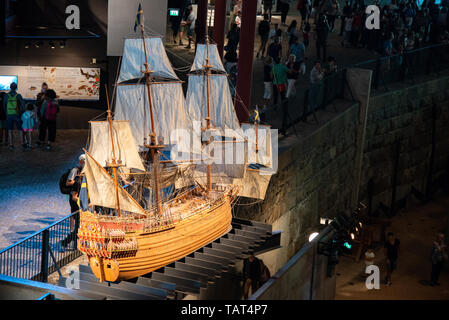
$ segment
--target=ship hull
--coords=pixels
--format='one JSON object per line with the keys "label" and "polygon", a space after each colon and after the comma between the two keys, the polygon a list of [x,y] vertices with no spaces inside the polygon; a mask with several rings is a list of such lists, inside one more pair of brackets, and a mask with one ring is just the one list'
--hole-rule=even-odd
{"label": "ship hull", "polygon": [[138,277],[165,266],[186,256],[220,237],[230,231],[232,218],[231,199],[229,196],[225,196],[222,200],[210,207],[202,211],[175,224],[173,228],[155,233],[136,235],[138,249],[134,257],[110,259],[91,257],[89,261],[93,272],[99,280],[111,281],[126,280]]}

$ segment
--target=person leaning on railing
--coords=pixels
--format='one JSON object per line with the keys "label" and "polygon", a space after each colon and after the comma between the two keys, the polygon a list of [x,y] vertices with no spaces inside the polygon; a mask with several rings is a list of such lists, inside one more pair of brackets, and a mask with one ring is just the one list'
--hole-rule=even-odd
{"label": "person leaning on railing", "polygon": [[[81,175],[85,164],[86,157],[83,153],[79,158],[78,164],[71,170],[67,178],[66,186],[73,188],[69,195],[69,203],[71,208],[71,212],[74,213],[80,209],[81,205],[79,197],[79,191],[80,193],[82,179]],[[76,239],[76,235],[78,230],[79,224],[79,215],[75,215],[73,220],[71,218],[71,226],[72,230],[65,239],[61,240],[61,244],[64,248],[71,242]]]}

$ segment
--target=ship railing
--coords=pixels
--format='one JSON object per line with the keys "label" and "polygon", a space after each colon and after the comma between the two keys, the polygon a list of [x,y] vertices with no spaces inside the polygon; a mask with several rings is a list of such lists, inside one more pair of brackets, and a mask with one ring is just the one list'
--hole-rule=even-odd
{"label": "ship railing", "polygon": [[79,224],[79,212],[75,212],[59,220],[12,245],[0,251],[0,274],[25,279],[46,282],[50,274],[59,270],[62,266],[66,265],[83,254],[77,249],[77,231]]}

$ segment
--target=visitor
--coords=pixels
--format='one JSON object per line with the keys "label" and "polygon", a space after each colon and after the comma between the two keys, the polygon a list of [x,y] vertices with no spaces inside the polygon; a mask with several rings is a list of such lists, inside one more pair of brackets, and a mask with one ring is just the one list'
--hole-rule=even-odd
{"label": "visitor", "polygon": [[287,74],[289,70],[285,65],[281,64],[280,59],[278,56],[277,58],[273,58],[275,64],[273,65],[272,72],[273,85],[274,99],[273,104],[277,104],[279,94],[281,97],[281,102],[285,100],[286,96],[287,82]]}
{"label": "visitor", "polygon": [[177,38],[179,32],[180,35],[180,42],[182,41],[180,32],[182,19],[183,15],[183,8],[179,8],[178,15],[179,16],[170,16],[170,21],[173,39],[173,43],[176,44],[177,44],[176,38]]}
{"label": "visitor", "polygon": [[387,56],[391,56],[395,54],[396,54],[396,49],[393,47],[394,33],[391,33],[389,38],[384,42],[384,55]]}
{"label": "visitor", "polygon": [[273,62],[271,57],[267,57],[264,63],[264,98],[263,109],[267,108],[273,95],[272,74],[272,62]]}
{"label": "visitor", "polygon": [[321,93],[320,91],[321,87],[321,83],[324,77],[324,70],[322,70],[321,63],[318,59],[311,71],[310,76],[309,98],[309,110],[307,111],[314,111],[318,106],[318,97]]}
{"label": "visitor", "polygon": [[356,11],[356,12],[353,17],[352,21],[351,38],[351,42],[352,46],[357,48],[358,46],[361,31],[362,23],[362,15],[360,11]]}
{"label": "visitor", "polygon": [[188,17],[190,13],[189,7],[187,7],[183,12],[181,20],[181,24],[179,32],[179,45],[182,46],[183,44],[183,31],[184,27],[188,32],[189,25],[188,27],[185,23],[188,19]]}
{"label": "visitor", "polygon": [[228,32],[227,37],[228,41],[226,46],[224,47],[225,51],[237,52],[235,51],[237,51],[240,38],[240,30],[237,25],[237,24],[234,23],[232,26],[230,31]]}
{"label": "visitor", "polygon": [[26,149],[31,151],[32,147],[32,134],[36,126],[37,122],[37,116],[35,112],[35,107],[33,104],[29,103],[28,105],[27,103],[26,111],[22,114],[21,118],[22,122],[22,127],[25,137]]}
{"label": "visitor", "polygon": [[388,287],[392,284],[391,280],[391,276],[393,272],[397,267],[397,263],[399,252],[400,241],[396,238],[392,232],[389,232],[387,236],[387,240],[384,246],[384,252],[386,259],[387,270],[387,274],[385,279],[385,283]]}
{"label": "visitor", "polygon": [[286,32],[288,37],[288,44],[289,46],[293,43],[295,38],[299,38],[299,35],[297,27],[297,21],[295,20],[293,20],[289,26]]}
{"label": "visitor", "polygon": [[304,44],[305,43],[299,43],[298,38],[295,38],[294,41],[290,47],[289,55],[294,54],[296,58],[295,59],[298,64],[300,67],[302,74],[304,75],[306,71],[305,58],[305,52],[306,48]]}
{"label": "visitor", "polygon": [[258,258],[251,254],[248,259],[245,259],[243,264],[244,286],[244,299],[247,300],[249,296],[249,290],[251,287],[251,293],[254,294],[258,290],[259,286],[259,282],[261,274],[260,269],[261,271],[261,266],[260,262]]}
{"label": "visitor", "polygon": [[298,1],[297,10],[300,11],[301,17],[302,21],[301,19],[302,24],[303,24],[308,21],[309,16],[310,12],[310,7],[309,0],[300,0]]}
{"label": "visitor", "polygon": [[270,24],[268,20],[268,15],[264,13],[264,18],[259,24],[258,29],[258,33],[260,37],[260,41],[261,41],[259,49],[256,55],[257,59],[258,57],[259,59],[260,53],[263,60],[265,53],[268,40],[268,36],[270,29]]}
{"label": "visitor", "polygon": [[191,5],[190,5],[187,10],[188,10],[188,14],[187,19],[183,24],[187,29],[188,40],[188,44],[185,48],[187,49],[191,49],[191,44],[193,41],[193,34],[195,27],[195,23],[196,19],[194,11]]}
{"label": "visitor", "polygon": [[59,104],[56,99],[56,94],[54,90],[48,89],[46,93],[46,98],[42,105],[40,109],[40,113],[41,117],[40,119],[41,123],[39,134],[39,140],[38,144],[43,145],[46,138],[47,137],[45,149],[50,151],[51,147],[51,143],[55,143],[56,133],[56,123],[57,115],[60,111]]}
{"label": "visitor", "polygon": [[290,98],[296,95],[296,81],[297,81],[301,63],[296,61],[296,55],[291,53],[285,65],[288,69],[287,76],[287,87],[286,98]]}
{"label": "visitor", "polygon": [[0,92],[0,147],[4,145],[5,146],[9,143],[7,142],[8,138],[7,121],[5,109],[3,107],[3,101],[5,94],[4,92]]}
{"label": "visitor", "polygon": [[272,58],[274,62],[282,57],[282,47],[280,43],[279,42],[279,38],[276,36],[275,35],[274,42],[269,45],[267,51],[268,56]]}
{"label": "visitor", "polygon": [[324,76],[324,72],[321,68],[321,63],[318,59],[315,63],[315,64],[311,71],[310,76],[310,83],[312,84],[316,84],[320,82],[323,78]]}
{"label": "visitor", "polygon": [[337,69],[336,61],[334,57],[330,56],[329,58],[328,56],[328,64],[326,68],[325,73],[327,76],[337,73]]}
{"label": "visitor", "polygon": [[280,29],[278,24],[274,24],[274,29],[270,29],[269,36],[268,35],[270,43],[270,44],[274,42],[274,38],[277,36],[279,39],[279,43],[282,43],[282,30]]}
{"label": "visitor", "polygon": [[[78,159],[78,163],[70,172],[67,178],[66,186],[71,188],[69,195],[69,203],[71,210],[71,214],[76,212],[83,206],[80,202],[79,193],[81,188],[82,178],[82,171],[84,167],[86,159],[86,157],[83,153]],[[67,237],[60,241],[63,247],[67,247],[68,244],[76,239],[76,237],[79,225],[79,215],[75,215],[71,222],[72,230]]]}
{"label": "visitor", "polygon": [[268,15],[268,19],[270,23],[271,22],[272,14],[272,10],[273,0],[262,0],[263,2],[263,8],[264,12],[263,13]]}
{"label": "visitor", "polygon": [[328,22],[326,16],[327,15],[320,14],[318,18],[318,21],[316,25],[316,45],[317,59],[321,60],[321,48],[323,52],[323,60],[325,60],[327,55],[327,43],[329,28]]}
{"label": "visitor", "polygon": [[341,46],[344,47],[346,43],[350,43],[351,41],[352,29],[352,25],[353,19],[352,14],[349,14],[346,18],[345,16],[344,22],[345,26],[344,27],[344,34],[343,38],[341,42]]}
{"label": "visitor", "polygon": [[281,13],[281,22],[282,26],[287,26],[286,21],[287,16],[290,8],[290,3],[289,5],[290,0],[278,0],[279,2],[280,9]]}
{"label": "visitor", "polygon": [[48,87],[47,83],[43,82],[41,86],[41,90],[37,95],[35,105],[37,109],[37,116],[40,117],[40,109],[42,105],[42,104],[45,100],[45,94],[48,89]]}
{"label": "visitor", "polygon": [[21,95],[17,93],[17,84],[13,82],[10,86],[10,91],[4,96],[3,101],[3,106],[6,117],[8,132],[9,150],[14,151],[14,129],[20,130],[22,137],[22,146],[25,147],[23,134],[21,120],[20,116],[24,110],[24,103],[23,99]]}
{"label": "visitor", "polygon": [[436,239],[433,243],[431,254],[431,261],[432,267],[431,271],[430,284],[431,286],[435,286],[440,285],[439,280],[440,273],[444,265],[444,263],[448,258],[446,251],[446,246],[444,240],[444,234],[440,233],[436,235]]}
{"label": "visitor", "polygon": [[331,4],[330,7],[327,12],[328,14],[328,18],[330,30],[330,32],[332,32],[334,31],[335,21],[339,13],[340,8],[337,0],[331,0]]}
{"label": "visitor", "polygon": [[350,5],[349,1],[346,1],[346,4],[343,9],[341,17],[340,34],[338,35],[343,36],[343,32],[346,25],[345,20],[348,17],[352,15],[352,9]]}

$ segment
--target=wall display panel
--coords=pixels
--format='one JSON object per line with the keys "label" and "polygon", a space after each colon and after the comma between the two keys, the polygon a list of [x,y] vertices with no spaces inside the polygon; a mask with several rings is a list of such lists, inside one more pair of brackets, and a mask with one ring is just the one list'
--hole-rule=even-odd
{"label": "wall display panel", "polygon": [[36,66],[0,66],[0,75],[17,75],[18,92],[26,99],[35,99],[41,88],[42,83],[45,82],[48,84],[49,88],[54,90],[60,100],[83,100],[98,101],[100,97],[100,68],[68,67]]}

